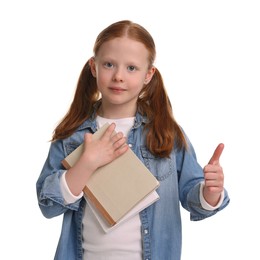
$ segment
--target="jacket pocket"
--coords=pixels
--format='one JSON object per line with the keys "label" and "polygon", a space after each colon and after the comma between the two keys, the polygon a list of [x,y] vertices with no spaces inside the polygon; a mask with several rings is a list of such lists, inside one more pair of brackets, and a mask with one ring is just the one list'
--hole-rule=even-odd
{"label": "jacket pocket", "polygon": [[166,179],[170,176],[175,172],[175,164],[172,159],[173,158],[162,158],[155,156],[145,147],[140,147],[142,159],[143,159],[144,163],[146,166],[153,174],[158,180],[158,181],[162,181]]}

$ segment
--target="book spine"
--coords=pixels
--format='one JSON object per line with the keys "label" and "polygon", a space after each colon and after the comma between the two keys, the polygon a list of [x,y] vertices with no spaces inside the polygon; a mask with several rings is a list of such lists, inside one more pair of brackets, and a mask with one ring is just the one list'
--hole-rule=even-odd
{"label": "book spine", "polygon": [[65,160],[62,160],[61,164],[62,162],[62,165],[66,168],[64,169],[68,169],[67,170],[71,168],[70,164],[64,159]]}
{"label": "book spine", "polygon": [[104,217],[108,223],[108,224],[112,226],[116,224],[116,222],[106,210],[100,203],[93,194],[87,186],[85,186],[83,190],[83,191],[87,196],[92,203]]}

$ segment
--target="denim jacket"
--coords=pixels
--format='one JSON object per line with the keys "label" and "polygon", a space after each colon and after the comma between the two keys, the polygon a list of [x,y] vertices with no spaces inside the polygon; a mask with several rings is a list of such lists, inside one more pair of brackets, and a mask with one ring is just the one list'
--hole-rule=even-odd
{"label": "denim jacket", "polygon": [[[199,194],[200,183],[204,180],[204,175],[201,166],[197,163],[195,152],[188,138],[187,137],[188,149],[177,150],[173,149],[169,158],[159,158],[150,153],[145,144],[145,134],[143,134],[144,126],[147,120],[137,112],[135,122],[128,136],[128,143],[134,152],[159,181],[160,185],[157,191],[160,197],[159,201],[140,212],[143,252],[143,260],[179,260],[181,257],[182,233],[181,226],[181,216],[179,202],[186,210],[190,212],[190,219],[195,221],[204,219],[213,215],[227,206],[229,202],[229,198],[226,189],[223,203],[218,209],[211,211],[203,209],[200,203]],[[59,260],[81,260],[83,256],[82,241],[82,221],[84,209],[86,201],[83,197],[74,203],[66,205],[63,199],[60,188],[60,178],[65,170],[61,163],[63,159],[82,143],[86,132],[94,133],[97,129],[94,113],[93,116],[87,120],[68,138],[51,143],[48,156],[36,184],[39,207],[46,218],[51,218],[63,214],[63,223],[59,241],[54,259]]]}

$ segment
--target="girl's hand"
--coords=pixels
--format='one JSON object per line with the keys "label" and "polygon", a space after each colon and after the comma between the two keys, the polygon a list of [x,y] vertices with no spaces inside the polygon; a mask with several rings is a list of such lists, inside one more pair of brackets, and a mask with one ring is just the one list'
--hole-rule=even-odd
{"label": "girl's hand", "polygon": [[103,135],[99,140],[93,140],[92,134],[86,133],[84,140],[84,150],[81,158],[85,163],[86,167],[92,171],[94,171],[98,168],[112,161],[127,151],[128,147],[127,142],[126,144],[126,139],[121,132],[114,134],[115,126],[113,122],[107,129]]}
{"label": "girl's hand", "polygon": [[127,151],[128,147],[126,140],[121,133],[114,134],[115,124],[111,124],[107,129],[103,135],[99,140],[93,140],[92,134],[86,134],[84,140],[84,150],[81,156],[74,166],[67,171],[65,176],[67,184],[72,194],[77,196],[81,193],[87,182],[89,178],[94,172],[98,168],[112,161]]}
{"label": "girl's hand", "polygon": [[219,162],[220,157],[224,148],[224,144],[220,143],[217,147],[214,152],[214,153],[209,162],[204,168],[204,172],[205,184],[203,192],[203,195],[205,199],[210,205],[215,206],[216,206],[220,198],[222,192],[224,188],[224,176],[222,168]]}

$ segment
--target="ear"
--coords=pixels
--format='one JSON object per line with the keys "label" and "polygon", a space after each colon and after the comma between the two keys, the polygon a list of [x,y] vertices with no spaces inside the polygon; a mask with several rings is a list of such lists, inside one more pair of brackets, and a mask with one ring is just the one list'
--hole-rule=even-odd
{"label": "ear", "polygon": [[144,83],[146,85],[150,82],[156,70],[156,69],[153,65],[148,71],[145,78]]}
{"label": "ear", "polygon": [[88,62],[89,62],[89,67],[90,65],[91,72],[94,78],[95,76],[96,78],[96,72],[95,61],[94,57],[91,57]]}

